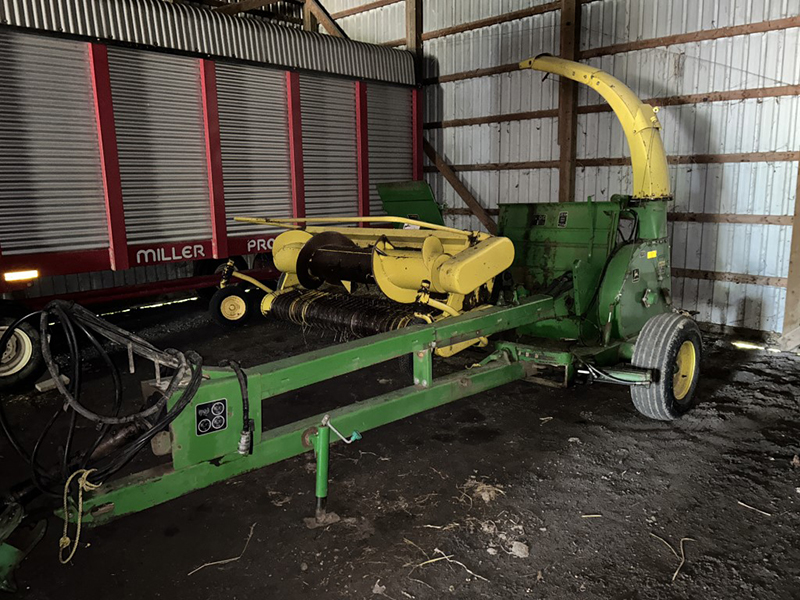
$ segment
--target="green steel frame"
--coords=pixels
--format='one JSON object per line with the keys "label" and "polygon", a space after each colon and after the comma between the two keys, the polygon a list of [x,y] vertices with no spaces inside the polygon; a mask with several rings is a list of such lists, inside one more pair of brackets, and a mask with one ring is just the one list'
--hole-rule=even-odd
{"label": "green steel frame", "polygon": [[[438,323],[407,328],[304,354],[245,370],[251,402],[250,417],[256,422],[252,454],[240,455],[237,450],[240,431],[232,425],[223,430],[206,435],[197,435],[194,408],[198,405],[226,399],[228,424],[241,423],[242,407],[239,383],[232,371],[222,369],[206,370],[207,378],[193,400],[172,425],[172,464],[154,468],[108,483],[84,500],[84,524],[100,524],[116,517],[143,510],[220,481],[314,450],[318,461],[317,486],[318,509],[323,508],[327,490],[328,447],[331,441],[328,422],[342,432],[362,432],[514,381],[536,377],[543,366],[574,368],[574,355],[567,351],[546,351],[501,341],[480,367],[434,379],[432,373],[433,351],[436,347],[510,330],[555,316],[554,298],[542,295],[530,297],[514,306],[498,307],[445,320]],[[413,356],[414,385],[277,428],[261,431],[270,400],[279,395],[408,354]],[[624,369],[613,372],[618,376],[624,374],[632,381],[649,382],[649,372]]]}

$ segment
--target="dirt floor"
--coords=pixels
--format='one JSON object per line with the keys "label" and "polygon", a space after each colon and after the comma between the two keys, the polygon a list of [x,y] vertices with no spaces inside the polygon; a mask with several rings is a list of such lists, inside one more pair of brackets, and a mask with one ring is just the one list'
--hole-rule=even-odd
{"label": "dirt floor", "polygon": [[[51,517],[47,536],[18,569],[19,598],[207,599],[302,598],[322,593],[333,598],[607,598],[630,599],[695,598],[800,599],[800,476],[798,406],[800,394],[800,359],[795,355],[734,348],[726,339],[710,339],[703,365],[698,408],[674,424],[650,421],[636,414],[626,388],[596,384],[561,391],[518,382],[367,433],[357,444],[332,448],[329,508],[342,520],[326,528],[309,529],[304,522],[314,509],[313,461],[306,454],[83,533],[81,548],[70,566],[61,566],[56,557],[62,522]],[[236,332],[219,330],[195,302],[112,317],[161,346],[198,350],[209,365],[234,356],[249,366],[333,343],[333,339],[262,319]],[[387,365],[287,397],[264,413],[274,424],[318,412],[403,384],[397,365]],[[5,399],[10,420],[24,424],[23,437],[27,443],[59,402],[54,394],[33,394]],[[3,488],[26,473],[4,439],[0,443]],[[104,373],[97,361],[86,387],[99,399],[105,390],[98,378]],[[463,368],[475,355],[437,366],[437,371]],[[241,555],[239,560],[194,571],[202,564]]]}

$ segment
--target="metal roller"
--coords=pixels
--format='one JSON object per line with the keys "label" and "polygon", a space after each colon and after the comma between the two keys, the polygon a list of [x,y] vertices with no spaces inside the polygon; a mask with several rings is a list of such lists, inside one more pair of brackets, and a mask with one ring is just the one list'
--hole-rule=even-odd
{"label": "metal roller", "polygon": [[429,321],[419,315],[429,314],[431,310],[427,306],[409,305],[398,305],[382,298],[333,293],[315,290],[307,291],[292,289],[275,294],[271,304],[270,313],[276,318],[306,327],[312,327],[332,331],[349,336],[362,337],[399,329],[409,325],[422,324]]}

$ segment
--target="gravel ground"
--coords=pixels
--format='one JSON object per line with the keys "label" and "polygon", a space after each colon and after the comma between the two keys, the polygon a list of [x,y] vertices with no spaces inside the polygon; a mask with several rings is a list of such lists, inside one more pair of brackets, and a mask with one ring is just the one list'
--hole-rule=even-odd
{"label": "gravel ground", "polygon": [[[800,598],[800,468],[797,411],[800,392],[800,361],[796,355],[734,348],[727,339],[708,339],[697,408],[677,423],[650,422],[636,413],[625,388],[597,384],[561,390],[516,383],[366,433],[358,444],[332,449],[329,508],[342,518],[327,528],[309,529],[304,522],[314,508],[313,463],[308,454],[193,493],[163,505],[84,532],[81,548],[71,566],[59,566],[56,556],[61,523],[51,517],[48,534],[18,570],[19,598],[187,598],[301,598],[322,592],[334,598],[648,598],[744,598],[775,599]],[[330,344],[335,341],[263,319],[234,332],[218,329],[195,303],[111,316],[158,345],[199,350],[209,365],[234,356],[249,366]],[[401,386],[403,376],[389,363],[287,396],[266,408],[265,419],[277,424]],[[53,394],[29,394],[6,399],[9,417],[22,427],[27,443],[59,402]],[[6,443],[1,440],[2,480],[11,483],[26,473]],[[99,399],[107,390],[95,361],[86,386],[87,394]],[[252,526],[252,536],[240,560],[189,573],[204,563],[240,555]],[[438,366],[436,372],[462,368],[475,358],[467,355]],[[55,457],[58,441],[47,449]]]}

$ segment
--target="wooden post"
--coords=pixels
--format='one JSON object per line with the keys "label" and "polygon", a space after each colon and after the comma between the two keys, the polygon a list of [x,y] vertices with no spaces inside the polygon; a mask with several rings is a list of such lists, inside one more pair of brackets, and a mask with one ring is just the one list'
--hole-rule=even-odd
{"label": "wooden post", "polygon": [[304,2],[303,9],[303,29],[306,31],[311,31],[317,33],[319,32],[319,23],[310,8],[310,4]]}
{"label": "wooden post", "polygon": [[779,346],[785,350],[791,350],[800,345],[800,165],[799,167],[794,212],[790,250],[790,259],[783,324],[783,334],[779,341]]}
{"label": "wooden post", "polygon": [[472,212],[486,228],[489,233],[493,235],[497,234],[497,226],[495,222],[489,214],[458,178],[454,171],[436,151],[431,144],[427,140],[423,140],[423,148],[425,153],[436,168],[441,173],[467,205]]}
{"label": "wooden post", "polygon": [[422,37],[423,31],[422,0],[406,0],[406,49],[414,54],[415,58],[415,75],[417,84],[422,83]]}
{"label": "wooden post", "polygon": [[[304,0],[304,23],[306,18],[312,19],[319,24],[332,36],[349,39],[348,36],[337,22],[332,18],[330,14],[318,0]],[[318,31],[315,27],[314,31]]]}
{"label": "wooden post", "polygon": [[[562,76],[559,85],[558,135],[560,153],[559,158],[559,202],[570,202],[575,200],[576,134],[577,130],[578,84]],[[569,60],[577,60],[580,42],[580,22],[581,8],[578,0],[561,0],[560,48],[560,57]]]}

